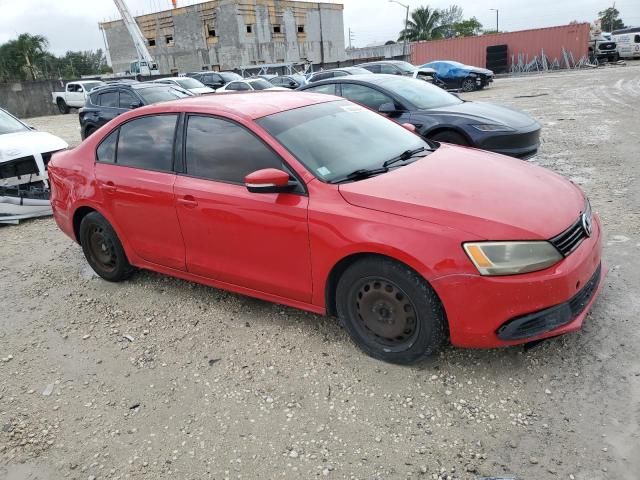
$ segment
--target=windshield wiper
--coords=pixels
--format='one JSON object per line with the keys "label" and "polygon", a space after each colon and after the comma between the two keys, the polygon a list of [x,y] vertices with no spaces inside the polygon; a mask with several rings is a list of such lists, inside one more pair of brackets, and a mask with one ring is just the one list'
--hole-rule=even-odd
{"label": "windshield wiper", "polygon": [[334,184],[338,183],[342,183],[348,181],[353,181],[358,180],[385,173],[389,170],[387,167],[380,167],[382,168],[366,169],[359,169],[352,172],[345,176],[333,181]]}
{"label": "windshield wiper", "polygon": [[421,147],[411,150],[407,150],[398,156],[384,162],[382,166],[385,168],[387,168],[394,164],[399,162],[408,160],[420,153],[424,151],[433,151],[432,149],[428,149],[425,147]]}

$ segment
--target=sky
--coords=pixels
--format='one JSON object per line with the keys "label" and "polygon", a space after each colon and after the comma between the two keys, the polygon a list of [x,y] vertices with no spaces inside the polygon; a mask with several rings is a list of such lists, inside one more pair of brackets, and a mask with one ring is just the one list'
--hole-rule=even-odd
{"label": "sky", "polygon": [[[48,38],[51,52],[60,55],[69,50],[105,49],[98,22],[120,18],[112,0],[0,0],[0,44],[24,32],[43,35]],[[489,9],[498,9],[500,30],[510,31],[566,24],[573,20],[592,22],[596,18],[597,12],[610,6],[613,2],[608,0],[398,0],[412,9],[425,5],[443,9],[454,3],[462,8],[466,17],[474,16],[487,28],[495,28],[495,12]],[[344,7],[345,39],[347,29],[351,27],[354,37],[353,46],[359,47],[396,39],[399,32],[403,27],[406,10],[400,5],[384,0],[324,0],[333,3],[342,3]],[[640,0],[618,0],[614,3],[621,13],[621,18],[627,25],[640,26]],[[171,0],[125,0],[133,14],[137,15],[170,8]],[[178,0],[179,5],[199,3],[195,0]]]}

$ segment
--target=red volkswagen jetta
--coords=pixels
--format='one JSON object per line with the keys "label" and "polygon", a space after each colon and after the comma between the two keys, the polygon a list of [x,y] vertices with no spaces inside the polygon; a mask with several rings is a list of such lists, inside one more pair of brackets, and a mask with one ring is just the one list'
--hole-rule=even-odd
{"label": "red volkswagen jetta", "polygon": [[252,94],[199,97],[140,108],[117,117],[73,150],[56,154],[49,167],[55,220],[63,231],[81,244],[88,262],[101,277],[112,282],[127,279],[135,266],[322,314],[338,315],[357,345],[374,358],[408,364],[430,354],[449,337],[454,346],[491,347],[530,342],[579,329],[602,284],[600,223],[580,189],[559,175],[521,161],[478,150],[429,143],[385,117],[343,99],[322,94],[265,92]]}

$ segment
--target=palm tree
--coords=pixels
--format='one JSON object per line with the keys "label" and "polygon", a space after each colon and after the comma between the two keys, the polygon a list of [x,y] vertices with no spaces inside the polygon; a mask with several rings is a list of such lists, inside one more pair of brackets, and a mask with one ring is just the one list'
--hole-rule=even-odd
{"label": "palm tree", "polygon": [[17,54],[22,58],[23,67],[30,75],[33,80],[37,80],[38,70],[35,64],[45,55],[48,44],[48,40],[43,35],[31,35],[27,33],[22,33],[15,41],[15,47]]}
{"label": "palm tree", "polygon": [[408,41],[431,40],[442,37],[440,21],[441,19],[441,10],[431,8],[428,6],[418,8],[411,13],[411,20],[408,21],[406,28],[401,31],[398,41],[402,41],[406,38]]}

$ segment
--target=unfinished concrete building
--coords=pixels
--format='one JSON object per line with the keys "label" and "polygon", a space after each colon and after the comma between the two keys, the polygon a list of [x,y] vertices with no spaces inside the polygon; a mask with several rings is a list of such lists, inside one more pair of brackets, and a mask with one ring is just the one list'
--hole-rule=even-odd
{"label": "unfinished concrete building", "polygon": [[[284,0],[214,0],[136,17],[136,21],[147,41],[148,49],[158,65],[161,74],[206,70],[236,70],[243,66],[286,63],[309,63],[315,65],[330,65],[345,60],[345,51],[343,17],[343,5],[339,4]],[[100,23],[105,36],[108,50],[114,72],[127,72],[136,57],[134,46],[122,20]]]}

